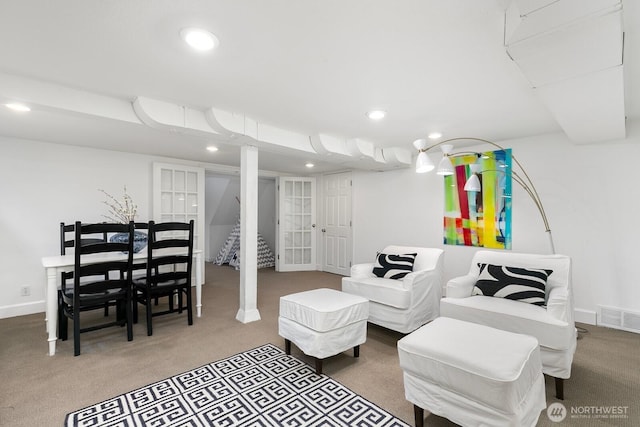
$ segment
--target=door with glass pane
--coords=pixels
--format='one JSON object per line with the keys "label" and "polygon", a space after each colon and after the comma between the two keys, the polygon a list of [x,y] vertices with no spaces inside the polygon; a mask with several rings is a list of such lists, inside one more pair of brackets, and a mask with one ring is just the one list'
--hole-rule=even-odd
{"label": "door with glass pane", "polygon": [[[155,222],[188,222],[194,219],[194,249],[198,249],[204,252],[205,241],[204,234],[204,169],[179,165],[170,164],[154,163],[153,168],[154,177],[153,182],[153,217]],[[206,257],[201,256],[202,263]],[[204,265],[201,265],[202,270],[204,273]]]}
{"label": "door with glass pane", "polygon": [[291,271],[316,270],[316,213],[315,208],[316,186],[315,178],[309,177],[279,177],[277,189],[278,196],[277,229],[278,234],[276,251],[277,255],[276,267],[278,271]]}

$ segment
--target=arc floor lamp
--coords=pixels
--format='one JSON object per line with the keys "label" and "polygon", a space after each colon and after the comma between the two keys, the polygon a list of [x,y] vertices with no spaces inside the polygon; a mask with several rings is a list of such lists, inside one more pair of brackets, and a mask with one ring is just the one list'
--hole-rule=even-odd
{"label": "arc floor lamp", "polygon": [[[475,155],[480,159],[481,153],[471,151],[453,152],[453,144],[464,141],[488,144],[500,150],[507,150],[496,143],[483,139],[471,137],[462,137],[444,140],[430,145],[425,139],[417,139],[413,144],[418,151],[416,162],[416,173],[423,173],[431,171],[436,168],[426,152],[440,146],[444,156],[438,164],[436,173],[444,176],[454,174],[454,169],[451,158],[467,155]],[[551,231],[546,213],[538,192],[526,171],[516,157],[512,154],[511,158],[518,170],[514,168],[507,170],[482,170],[480,162],[470,165],[471,175],[465,184],[464,190],[471,192],[481,191],[481,183],[478,176],[485,172],[496,172],[509,174],[515,182],[521,186],[533,201],[542,218],[552,254],[556,254]]]}

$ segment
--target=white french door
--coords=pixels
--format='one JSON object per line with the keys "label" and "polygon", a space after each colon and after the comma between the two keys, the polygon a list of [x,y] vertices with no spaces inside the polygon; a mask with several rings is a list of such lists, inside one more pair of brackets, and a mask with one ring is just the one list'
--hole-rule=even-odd
{"label": "white french door", "polygon": [[323,271],[346,276],[350,275],[351,257],[352,233],[351,198],[352,180],[350,171],[345,173],[333,174],[323,176],[323,200],[324,224],[322,230],[322,246],[324,251],[323,262]]}
{"label": "white french door", "polygon": [[293,271],[316,270],[316,183],[314,177],[279,177],[277,183],[278,204],[277,220],[276,271]]}
{"label": "white french door", "polygon": [[201,259],[201,270],[204,278],[204,248],[205,244],[204,221],[204,201],[205,197],[204,184],[204,168],[199,168],[173,164],[153,163],[153,217],[155,222],[188,222],[194,219],[194,249],[201,250],[203,255]]}

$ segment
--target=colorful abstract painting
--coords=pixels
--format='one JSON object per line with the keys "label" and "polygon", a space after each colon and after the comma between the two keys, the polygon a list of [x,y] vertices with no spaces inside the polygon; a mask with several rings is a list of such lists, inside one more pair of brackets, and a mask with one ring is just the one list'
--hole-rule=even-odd
{"label": "colorful abstract painting", "polygon": [[[512,240],[511,231],[512,210],[511,209],[512,179],[510,171],[512,166],[511,149],[506,149],[475,154],[451,156],[455,171],[453,175],[445,176],[444,183],[445,187],[444,244],[472,246],[499,249],[511,249]],[[481,191],[476,192],[464,191],[464,185],[472,174],[470,164],[479,163],[479,170],[478,177],[481,183]]]}

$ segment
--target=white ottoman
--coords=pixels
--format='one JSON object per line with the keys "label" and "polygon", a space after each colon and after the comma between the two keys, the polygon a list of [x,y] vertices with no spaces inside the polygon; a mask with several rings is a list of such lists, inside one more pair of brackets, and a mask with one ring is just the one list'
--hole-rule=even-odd
{"label": "white ottoman", "polygon": [[369,301],[362,297],[345,293],[331,289],[323,288],[287,295],[280,298],[279,317],[279,335],[285,339],[285,346],[286,354],[290,354],[292,341],[303,353],[316,359],[316,374],[322,374],[322,359],[338,354],[350,348],[354,348],[354,357],[359,357],[359,345],[366,341],[367,321],[369,312],[368,307]]}
{"label": "white ottoman", "polygon": [[403,374],[406,399],[414,404],[416,427],[423,426],[424,409],[464,426],[535,426],[541,411],[546,408],[545,388],[538,342],[533,337],[500,330],[451,318],[440,317],[398,341],[399,359]]}

